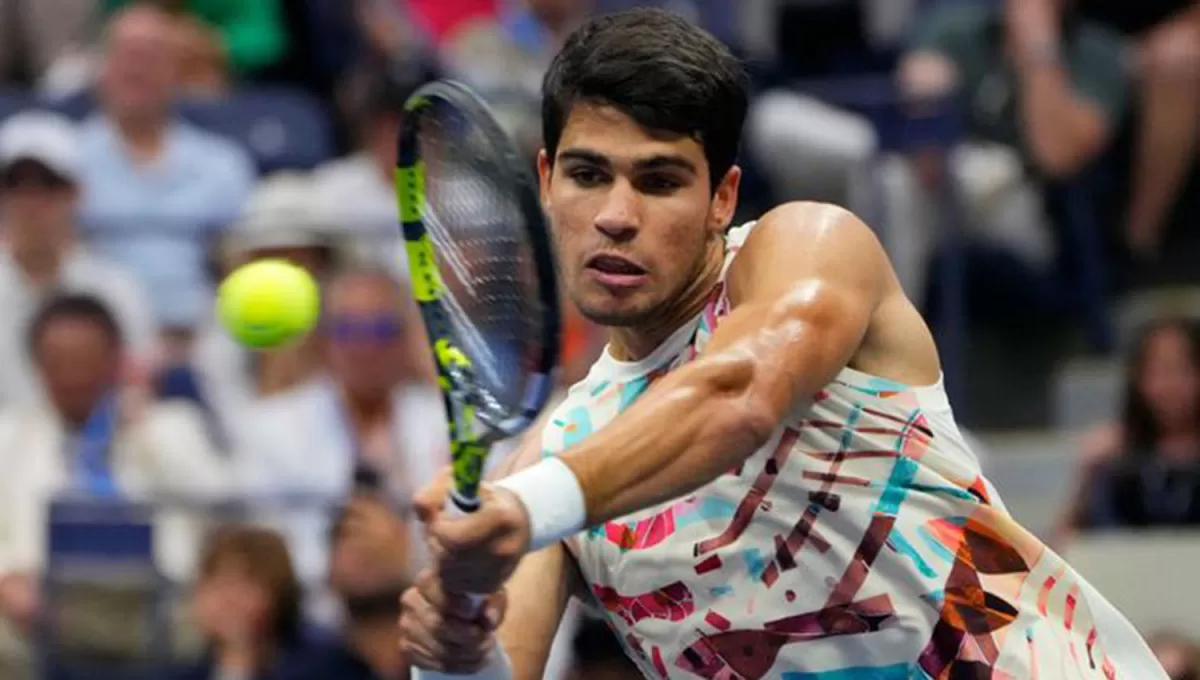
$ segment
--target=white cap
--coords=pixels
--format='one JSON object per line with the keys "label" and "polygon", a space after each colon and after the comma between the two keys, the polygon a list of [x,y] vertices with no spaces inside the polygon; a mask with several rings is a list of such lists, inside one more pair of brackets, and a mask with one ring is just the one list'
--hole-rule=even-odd
{"label": "white cap", "polygon": [[274,174],[260,183],[247,202],[240,217],[232,226],[228,234],[231,249],[239,252],[269,248],[334,247],[332,231],[320,217],[316,206],[313,182],[309,176],[292,172]]}
{"label": "white cap", "polygon": [[0,167],[7,167],[19,161],[26,160],[37,162],[62,177],[73,182],[79,179],[81,162],[78,147],[78,136],[75,124],[61,115],[43,111],[29,111],[17,114],[7,119],[0,127]]}

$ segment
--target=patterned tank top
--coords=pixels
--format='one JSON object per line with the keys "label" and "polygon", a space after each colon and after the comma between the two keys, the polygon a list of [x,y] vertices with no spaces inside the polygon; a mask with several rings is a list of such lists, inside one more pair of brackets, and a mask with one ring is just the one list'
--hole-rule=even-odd
{"label": "patterned tank top", "polygon": [[[595,602],[644,674],[651,678],[887,680],[918,678],[1166,678],[1141,637],[1117,611],[1057,556],[1011,518],[958,431],[941,383],[917,388],[846,369],[810,402],[797,407],[766,444],[740,466],[688,496],[588,530],[568,541]],[[612,421],[658,378],[701,353],[730,305],[719,282],[703,312],[641,362],[619,362],[606,353],[553,413],[544,433],[545,455],[556,455]],[[753,224],[732,230],[727,238],[726,270]]]}

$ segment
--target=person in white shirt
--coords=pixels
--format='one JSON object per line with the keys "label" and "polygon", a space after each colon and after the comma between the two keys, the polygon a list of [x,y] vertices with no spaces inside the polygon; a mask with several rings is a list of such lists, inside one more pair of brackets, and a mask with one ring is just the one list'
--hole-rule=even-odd
{"label": "person in white shirt", "polygon": [[[144,387],[121,385],[120,370],[123,340],[113,316],[97,298],[81,295],[63,295],[50,301],[38,311],[28,331],[29,348],[47,387],[47,401],[0,411],[0,536],[0,623],[28,630],[40,611],[41,602],[38,576],[45,563],[47,517],[51,501],[60,498],[155,501],[211,502],[224,499],[232,487],[225,461],[208,443],[201,415],[189,403],[152,403]],[[156,519],[156,558],[160,570],[170,578],[185,578],[195,562],[201,527],[183,510],[160,512]]]}
{"label": "person in white shirt", "polygon": [[393,179],[396,156],[396,142],[405,101],[420,82],[406,83],[384,71],[363,70],[348,77],[344,98],[357,138],[358,150],[349,156],[326,163],[314,170],[315,192],[318,209],[329,223],[343,225],[344,234],[354,240],[354,253],[363,260],[392,270],[401,276],[407,277],[407,259],[400,236]]}
{"label": "person in white shirt", "polygon": [[[321,327],[326,365],[326,377],[252,404],[247,410],[245,437],[236,457],[244,492],[267,501],[283,496],[302,496],[339,505],[357,487],[376,487],[402,513],[410,503],[412,494],[449,460],[446,422],[440,393],[433,383],[432,368],[417,311],[402,283],[384,269],[365,268],[346,271],[333,278],[326,291]],[[279,529],[288,536],[299,574],[308,583],[323,583],[327,562],[328,513],[322,508],[309,513],[285,512]],[[413,568],[418,567],[422,556],[415,552]],[[414,538],[413,546],[423,546],[421,539]]]}
{"label": "person in white shirt", "polygon": [[[272,175],[261,183],[249,200],[240,218],[232,225],[223,241],[222,261],[226,272],[253,261],[269,258],[281,258],[306,269],[319,281],[327,279],[341,257],[336,230],[315,210],[312,179],[310,175],[289,172]],[[313,378],[320,368],[319,343],[316,335],[284,347],[260,352],[251,351],[238,344],[218,322],[215,305],[207,322],[198,334],[191,351],[190,364],[204,399],[215,415],[222,434],[234,439],[238,437],[250,404],[259,398],[286,391]]]}
{"label": "person in white shirt", "polygon": [[0,309],[6,311],[0,324],[0,404],[26,402],[39,397],[41,390],[24,347],[23,332],[38,303],[54,292],[80,292],[95,295],[112,309],[130,346],[130,356],[143,364],[151,362],[157,333],[149,302],[136,281],[123,269],[87,251],[76,240],[80,162],[74,125],[58,115],[35,111],[15,115],[0,126],[0,223],[5,241],[0,249]]}

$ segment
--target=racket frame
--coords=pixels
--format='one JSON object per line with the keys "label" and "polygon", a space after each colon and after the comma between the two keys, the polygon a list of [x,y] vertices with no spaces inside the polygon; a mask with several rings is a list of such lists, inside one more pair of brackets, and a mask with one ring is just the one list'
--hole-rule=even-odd
{"label": "racket frame", "polygon": [[[395,183],[401,225],[409,263],[411,291],[423,319],[447,412],[454,483],[450,498],[459,511],[472,512],[479,507],[478,493],[488,452],[492,443],[520,434],[535,421],[552,392],[560,348],[561,320],[557,274],[553,248],[532,173],[485,103],[469,87],[453,81],[441,80],[424,85],[407,100],[399,137]],[[419,142],[419,117],[434,105],[449,105],[480,131],[492,145],[505,177],[489,177],[515,196],[525,220],[525,235],[530,243],[541,306],[545,308],[536,364],[527,368],[528,377],[517,413],[505,413],[495,407],[498,402],[478,386],[470,357],[456,343],[453,324],[444,300],[448,292],[437,263],[437,249],[426,227],[426,175]]]}

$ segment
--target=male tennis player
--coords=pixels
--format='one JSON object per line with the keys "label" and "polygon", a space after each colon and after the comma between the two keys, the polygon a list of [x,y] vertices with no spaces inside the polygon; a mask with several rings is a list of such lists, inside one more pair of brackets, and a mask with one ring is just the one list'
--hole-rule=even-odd
{"label": "male tennis player", "polygon": [[[403,642],[416,665],[453,674],[477,670],[494,645],[490,623],[505,617],[497,638],[518,680],[537,680],[570,592],[599,606],[646,677],[744,679],[1041,678],[1166,678],[1141,637],[1115,609],[1061,560],[1012,519],[960,435],[941,383],[937,353],[927,327],[899,287],[886,255],[868,227],[843,209],[823,204],[783,204],[754,223],[729,230],[741,173],[734,163],[747,103],[747,82],[738,61],[714,38],[667,13],[640,10],[595,19],[574,33],[554,62],[544,82],[544,150],[539,161],[542,196],[554,230],[567,289],[580,311],[609,330],[607,352],[515,455],[510,474],[484,491],[482,510],[464,519],[440,513],[446,486],[427,490],[420,504],[438,564],[405,599]],[[455,592],[495,593],[505,589],[508,598],[493,597],[486,616],[473,617]]]}

